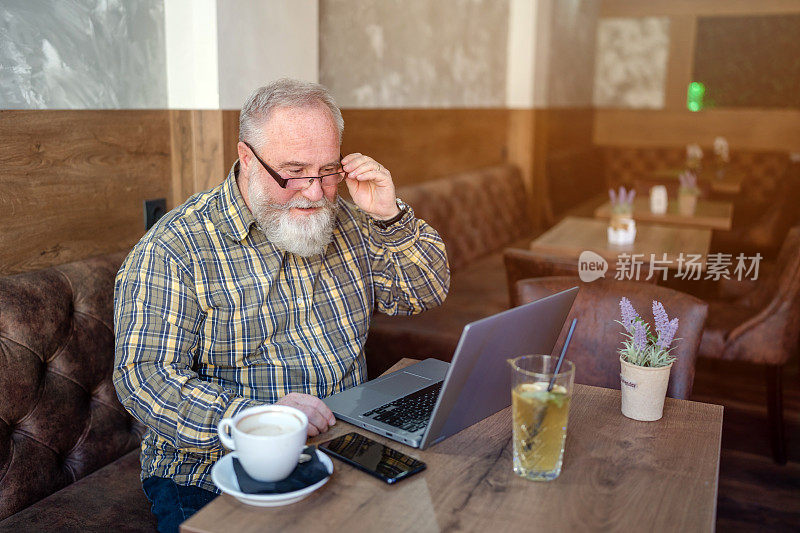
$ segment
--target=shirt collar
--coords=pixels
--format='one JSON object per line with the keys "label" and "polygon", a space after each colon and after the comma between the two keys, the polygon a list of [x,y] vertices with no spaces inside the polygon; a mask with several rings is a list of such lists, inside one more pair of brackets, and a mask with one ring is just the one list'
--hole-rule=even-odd
{"label": "shirt collar", "polygon": [[256,222],[255,218],[247,206],[238,186],[237,179],[240,169],[238,159],[231,168],[228,175],[219,192],[218,201],[217,219],[214,223],[228,235],[239,242],[243,241],[249,233],[250,229]]}

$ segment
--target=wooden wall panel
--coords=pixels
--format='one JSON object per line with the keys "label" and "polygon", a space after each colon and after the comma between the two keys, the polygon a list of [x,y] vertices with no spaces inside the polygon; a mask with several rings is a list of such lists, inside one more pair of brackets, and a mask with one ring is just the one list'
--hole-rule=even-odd
{"label": "wooden wall panel", "polygon": [[128,249],[144,234],[143,200],[168,196],[170,185],[170,154],[168,111],[88,110],[75,111],[43,110],[0,111],[0,267],[0,275],[21,272],[77,260],[94,255]]}
{"label": "wooden wall panel", "polygon": [[171,181],[170,198],[168,204],[168,209],[173,208],[181,203],[193,193],[194,183],[194,144],[192,114],[192,110],[169,110],[170,145],[171,155]]}
{"label": "wooden wall panel", "polygon": [[[373,157],[391,171],[396,184],[403,185],[440,177],[450,173],[501,163],[507,160],[508,147],[509,109],[344,109],[345,130],[342,149],[343,154],[359,152]],[[224,143],[228,168],[236,158],[236,144],[238,137],[238,111],[223,111]]]}
{"label": "wooden wall panel", "polygon": [[170,140],[172,155],[172,184],[170,209],[182,203],[192,194],[212,188],[224,180],[230,167],[225,164],[225,148],[223,110],[169,110]]}
{"label": "wooden wall panel", "polygon": [[397,185],[404,185],[419,182],[470,169],[502,163],[507,160],[507,139],[509,124],[509,111],[505,109],[347,109],[343,111],[345,123],[342,153],[359,152],[372,156],[390,170]]}
{"label": "wooden wall panel", "polygon": [[238,157],[237,147],[239,130],[239,110],[224,110],[222,113],[222,128],[223,162],[226,172],[228,172]]}
{"label": "wooden wall panel", "polygon": [[740,149],[776,151],[800,151],[800,110],[712,110],[693,113],[688,111],[666,111],[607,109],[597,109],[595,115],[594,142],[599,145],[626,146],[682,146],[695,142],[705,146],[712,145],[716,136],[726,136],[732,150]]}
{"label": "wooden wall panel", "polygon": [[222,110],[193,110],[195,145],[195,192],[205,191],[219,184],[225,179],[228,169],[224,164],[223,129]]}
{"label": "wooden wall panel", "polygon": [[[545,205],[543,198],[540,193],[543,189],[540,179],[544,175],[536,172],[535,143],[535,111],[531,109],[509,109],[507,140],[507,161],[520,168],[527,195],[529,199],[529,208],[531,213],[542,213]],[[543,220],[537,214],[535,218],[536,228],[541,227]]]}
{"label": "wooden wall panel", "polygon": [[800,3],[796,0],[654,0],[601,0],[601,17],[633,17],[687,15],[720,16],[731,15],[796,13],[800,12]]}
{"label": "wooden wall panel", "polygon": [[[587,195],[604,186],[593,141],[594,110],[590,108],[560,109],[405,109],[343,110],[346,126],[342,153],[358,151],[374,157],[391,170],[397,185],[403,185],[433,179],[452,173],[505,162],[515,164],[521,169],[535,220],[540,227],[552,222],[554,216],[551,198],[557,197],[556,211],[560,211],[565,202],[577,203]],[[238,133],[238,111],[224,111],[223,123],[225,150],[234,150]]]}
{"label": "wooden wall panel", "polygon": [[593,142],[594,108],[557,108],[537,110],[535,115],[536,127],[535,149],[536,172],[543,176],[535,180],[544,186],[537,194],[547,201],[542,213],[548,226],[553,224],[568,210],[596,196],[605,189],[604,175],[599,152]]}

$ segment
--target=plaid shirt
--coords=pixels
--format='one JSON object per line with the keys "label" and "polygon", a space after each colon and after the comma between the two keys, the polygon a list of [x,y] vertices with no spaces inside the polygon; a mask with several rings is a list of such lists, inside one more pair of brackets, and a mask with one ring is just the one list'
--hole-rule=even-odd
{"label": "plaid shirt", "polygon": [[365,381],[366,367],[363,349],[373,309],[392,315],[416,314],[443,302],[449,286],[449,271],[444,246],[438,234],[410,210],[396,223],[383,230],[353,205],[341,199],[332,241],[323,255],[305,258],[277,250],[260,231],[237,186],[238,162],[221,185],[195,196],[160,220],[136,245],[119,270],[115,284],[115,386],[123,406],[149,428],[142,443],[142,479],[154,475],[219,493],[209,477],[212,464],[224,453],[215,428],[219,421],[251,406],[272,403],[292,391],[324,397]]}

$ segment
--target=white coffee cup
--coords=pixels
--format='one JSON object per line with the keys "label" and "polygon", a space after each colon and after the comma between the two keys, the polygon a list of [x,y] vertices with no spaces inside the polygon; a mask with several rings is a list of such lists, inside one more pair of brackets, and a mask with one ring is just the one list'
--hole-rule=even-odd
{"label": "white coffee cup", "polygon": [[296,466],[306,442],[308,420],[306,415],[301,411],[292,407],[277,405],[265,405],[244,409],[232,418],[225,418],[220,421],[217,427],[220,440],[225,447],[236,451],[238,459],[247,474],[256,480],[270,482],[282,480],[289,476]]}

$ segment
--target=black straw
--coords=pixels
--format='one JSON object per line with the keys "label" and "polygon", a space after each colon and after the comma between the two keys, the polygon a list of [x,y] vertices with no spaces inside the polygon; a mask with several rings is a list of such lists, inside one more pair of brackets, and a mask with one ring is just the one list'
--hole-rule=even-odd
{"label": "black straw", "polygon": [[550,392],[554,386],[556,378],[559,372],[561,367],[569,344],[575,328],[577,322],[577,318],[573,318],[565,343],[563,347],[548,387],[547,391]]}

